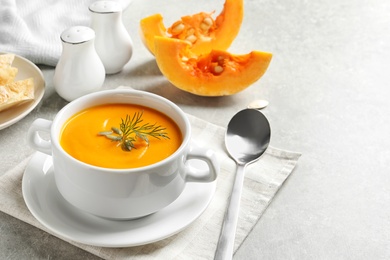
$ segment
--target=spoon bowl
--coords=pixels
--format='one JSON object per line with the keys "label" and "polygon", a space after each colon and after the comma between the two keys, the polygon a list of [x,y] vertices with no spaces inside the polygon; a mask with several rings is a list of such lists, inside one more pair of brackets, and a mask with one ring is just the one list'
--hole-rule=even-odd
{"label": "spoon bowl", "polygon": [[270,141],[271,131],[269,123],[267,119],[260,111],[253,109],[244,109],[233,116],[228,125],[225,137],[226,148],[230,156],[234,159],[237,164],[236,174],[230,199],[229,205],[226,212],[219,239],[215,255],[215,260],[222,260],[231,259],[233,255],[234,241],[239,211],[242,188],[244,179],[245,169],[247,165],[260,159],[268,147]]}
{"label": "spoon bowl", "polygon": [[228,125],[225,137],[225,142],[227,150],[231,157],[239,164],[244,164],[251,163],[258,160],[268,147],[270,140],[270,126],[268,121],[264,115],[260,111],[253,109],[244,109],[236,114],[231,120]]}

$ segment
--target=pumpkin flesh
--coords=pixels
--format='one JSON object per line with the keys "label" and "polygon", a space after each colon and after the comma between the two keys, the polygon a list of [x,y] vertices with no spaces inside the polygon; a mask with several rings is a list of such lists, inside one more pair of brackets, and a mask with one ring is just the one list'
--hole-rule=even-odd
{"label": "pumpkin flesh", "polygon": [[182,17],[181,20],[177,21],[167,28],[163,23],[163,18],[160,13],[142,19],[140,23],[141,31],[141,37],[145,45],[150,52],[154,55],[154,37],[158,36],[185,40],[191,44],[192,50],[195,54],[209,53],[212,49],[227,50],[239,32],[244,13],[243,8],[243,0],[226,0],[222,11],[215,19],[213,18],[214,12],[202,12],[192,15]]}
{"label": "pumpkin flesh", "polygon": [[231,95],[243,90],[261,78],[266,71],[272,58],[272,54],[258,51],[253,51],[247,54],[239,55],[235,55],[225,51],[217,50],[213,50],[207,54],[197,55],[192,52],[191,46],[188,42],[181,40],[162,37],[155,37],[155,55],[157,63],[163,75],[175,86],[185,91],[202,96],[220,96]]}

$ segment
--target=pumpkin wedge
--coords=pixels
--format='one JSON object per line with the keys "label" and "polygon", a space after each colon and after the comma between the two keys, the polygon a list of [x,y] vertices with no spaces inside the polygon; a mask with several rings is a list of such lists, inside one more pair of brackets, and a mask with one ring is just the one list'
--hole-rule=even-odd
{"label": "pumpkin wedge", "polygon": [[184,40],[190,43],[192,47],[192,51],[197,54],[207,53],[214,49],[223,50],[227,50],[239,32],[242,22],[244,13],[243,0],[226,0],[222,11],[214,20],[213,16],[214,12],[209,13],[203,12],[192,15],[182,17],[181,20],[175,22],[168,28],[165,27],[161,14],[156,14],[145,18],[140,21],[141,37],[144,44],[151,53],[154,54],[154,37],[159,36],[179,39]]}
{"label": "pumpkin wedge", "polygon": [[239,55],[232,54],[226,51],[214,50],[206,54],[200,55],[193,54],[190,43],[182,40],[163,37],[155,37],[155,56],[157,64],[161,72],[172,84],[178,88],[191,93],[202,96],[220,96],[231,95],[240,92],[261,78],[266,71],[272,58],[272,54],[267,52],[253,51],[247,54]]}

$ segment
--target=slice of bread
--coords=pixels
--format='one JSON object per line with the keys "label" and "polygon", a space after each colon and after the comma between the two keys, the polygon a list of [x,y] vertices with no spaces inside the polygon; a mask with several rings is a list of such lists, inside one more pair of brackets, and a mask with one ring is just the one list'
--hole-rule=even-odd
{"label": "slice of bread", "polygon": [[14,81],[17,74],[18,73],[18,69],[14,67],[10,67],[6,68],[0,68],[0,85],[4,85],[10,83]]}
{"label": "slice of bread", "polygon": [[34,83],[33,78],[29,78],[24,80],[15,81],[15,78],[18,72],[18,68],[11,66],[15,58],[15,54],[2,54],[0,57],[0,112],[11,107],[34,99]]}
{"label": "slice of bread", "polygon": [[4,54],[0,55],[0,68],[7,68],[11,67],[14,60],[15,56],[14,54]]}
{"label": "slice of bread", "polygon": [[4,54],[0,55],[0,85],[4,85],[14,81],[15,78],[18,72],[18,69],[14,67],[12,67],[12,64],[14,60],[15,56],[14,54]]}
{"label": "slice of bread", "polygon": [[17,81],[12,82],[2,86],[0,84],[0,111],[2,111],[16,105],[19,105],[25,102],[30,101],[34,99],[34,83],[33,78],[28,78],[28,79]]}

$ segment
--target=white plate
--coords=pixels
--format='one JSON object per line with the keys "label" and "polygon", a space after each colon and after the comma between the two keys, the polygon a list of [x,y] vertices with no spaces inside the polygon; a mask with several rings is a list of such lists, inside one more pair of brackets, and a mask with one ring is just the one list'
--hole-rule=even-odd
{"label": "white plate", "polygon": [[[45,90],[45,83],[43,75],[41,71],[35,64],[28,60],[15,54],[15,58],[11,66],[18,68],[18,72],[16,76],[15,80],[21,80],[26,79],[32,77],[34,80],[34,85],[35,89],[34,94],[35,97],[33,101],[27,102],[17,106],[12,107],[6,110],[0,112],[0,130],[12,125],[17,122],[23,118],[33,110],[38,104],[41,100],[44,94]],[[0,54],[5,54],[3,53],[0,52]]]}
{"label": "white plate", "polygon": [[122,221],[103,219],[81,211],[69,204],[60,194],[55,183],[51,157],[41,153],[36,152],[31,159],[24,173],[22,184],[23,197],[27,206],[32,214],[38,221],[55,234],[63,238],[77,242],[90,245],[106,247],[125,247],[142,245],[158,241],[180,232],[200,216],[209,204],[214,194],[216,186],[216,182],[208,183],[188,183],[185,189],[179,198],[163,210],[143,218],[134,220]]}

